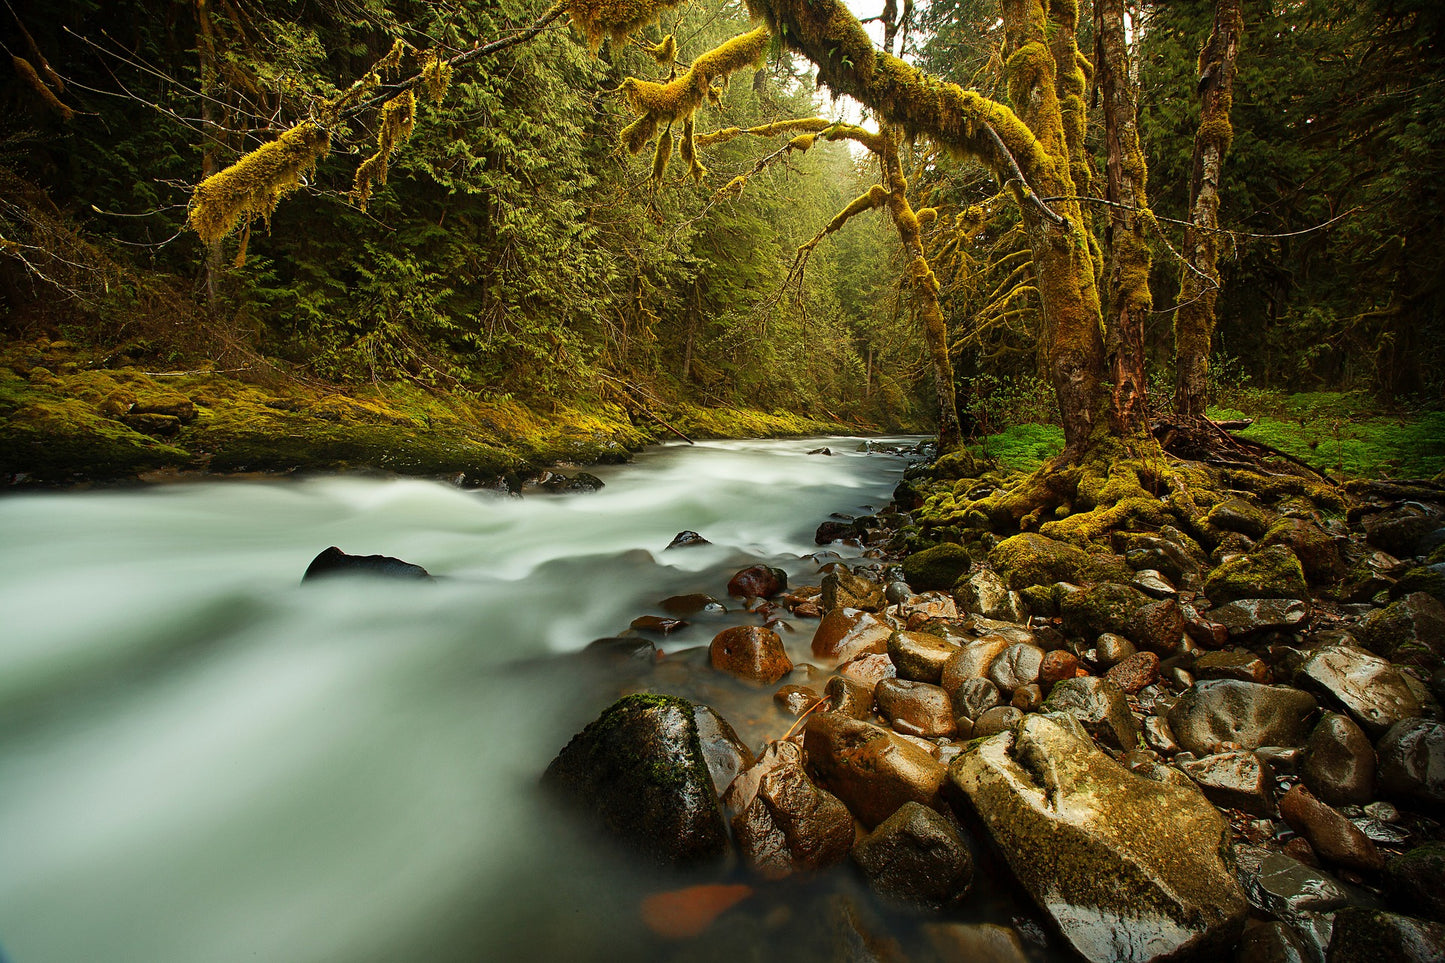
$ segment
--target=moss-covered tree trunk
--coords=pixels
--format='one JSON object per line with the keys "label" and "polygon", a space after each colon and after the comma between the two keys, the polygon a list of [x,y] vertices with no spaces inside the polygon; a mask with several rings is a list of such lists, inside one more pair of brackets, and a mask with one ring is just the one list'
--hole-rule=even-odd
{"label": "moss-covered tree trunk", "polygon": [[1201,120],[1194,144],[1191,184],[1191,222],[1186,231],[1179,307],[1175,314],[1176,414],[1185,421],[1203,418],[1207,402],[1208,362],[1215,322],[1215,309],[1219,287],[1218,256],[1219,183],[1224,159],[1232,139],[1230,114],[1238,48],[1243,26],[1239,0],[1218,0],[1212,32],[1199,58],[1201,109]]}
{"label": "moss-covered tree trunk", "polygon": [[1130,78],[1130,57],[1125,28],[1123,0],[1094,0],[1094,14],[1100,61],[1097,72],[1104,113],[1106,138],[1106,197],[1111,203],[1109,214],[1110,259],[1105,290],[1105,345],[1113,388],[1111,410],[1114,430],[1125,436],[1141,436],[1147,429],[1144,331],[1146,320],[1153,307],[1149,285],[1151,254],[1145,238],[1147,170],[1139,139],[1135,93]]}

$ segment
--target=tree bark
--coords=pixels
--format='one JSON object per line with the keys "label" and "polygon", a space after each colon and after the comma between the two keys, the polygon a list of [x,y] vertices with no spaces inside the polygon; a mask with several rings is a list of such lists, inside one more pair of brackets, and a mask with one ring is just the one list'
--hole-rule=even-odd
{"label": "tree bark", "polygon": [[1195,142],[1191,180],[1191,214],[1184,241],[1184,265],[1180,287],[1179,306],[1175,314],[1176,415],[1186,421],[1202,419],[1207,404],[1208,366],[1220,279],[1217,265],[1219,249],[1218,234],[1219,184],[1224,159],[1232,139],[1230,116],[1238,47],[1243,28],[1240,0],[1218,0],[1212,32],[1199,58],[1201,119]]}

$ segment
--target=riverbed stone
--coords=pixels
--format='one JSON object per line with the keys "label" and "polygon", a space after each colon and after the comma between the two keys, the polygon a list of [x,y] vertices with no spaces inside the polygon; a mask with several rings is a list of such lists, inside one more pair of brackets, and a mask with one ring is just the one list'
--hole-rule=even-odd
{"label": "riverbed stone", "polygon": [[[1298,599],[1266,598],[1242,598],[1211,609],[1203,616],[1202,623],[1206,626],[1222,626],[1228,638],[1241,638],[1271,631],[1296,629],[1307,623],[1311,610],[1308,602]],[[1218,639],[1213,629],[1209,629],[1209,639],[1214,640],[1203,644],[1223,645],[1225,640]]]}
{"label": "riverbed stone", "polygon": [[988,737],[1011,729],[1025,717],[1023,711],[1011,705],[1001,705],[985,710],[974,720],[972,737],[976,739]]}
{"label": "riverbed stone", "polygon": [[844,860],[851,849],[855,836],[852,816],[841,800],[814,784],[804,772],[802,750],[792,742],[773,742],[763,751],[756,764],[738,777],[729,787],[723,801],[734,814],[731,822],[734,836],[746,864],[765,879],[779,879],[801,872],[816,871]]}
{"label": "riverbed stone", "polygon": [[1296,684],[1317,694],[1329,704],[1344,710],[1373,738],[1377,738],[1399,721],[1419,716],[1422,710],[1418,699],[1395,667],[1385,660],[1363,649],[1350,646],[1327,646],[1318,650],[1303,662],[1295,677]]}
{"label": "riverbed stone", "polygon": [[1438,922],[1445,922],[1445,841],[1435,840],[1416,847],[1400,855],[1387,860],[1385,872],[1387,889],[1393,898],[1414,915]]}
{"label": "riverbed stone", "polygon": [[950,591],[959,578],[969,570],[972,561],[967,550],[959,544],[944,543],[910,555],[903,562],[904,575],[908,583],[919,591],[935,590]]}
{"label": "riverbed stone", "polygon": [[1325,963],[1380,963],[1383,959],[1395,963],[1437,963],[1445,958],[1445,925],[1419,920],[1378,909],[1349,905],[1335,914],[1332,938]]}
{"label": "riverbed stone", "polygon": [[1162,531],[1158,534],[1148,533],[1120,532],[1111,533],[1111,544],[1116,552],[1121,552],[1129,566],[1137,571],[1156,570],[1176,585],[1196,584],[1208,559],[1196,543],[1179,533],[1174,537],[1165,537]]}
{"label": "riverbed stone", "polygon": [[988,670],[994,660],[1006,650],[1011,643],[1004,639],[996,639],[981,640],[964,644],[957,652],[946,661],[940,675],[940,683],[946,690],[953,691],[964,679],[987,677]]}
{"label": "riverbed stone", "polygon": [[986,566],[979,566],[960,577],[953,587],[953,595],[957,608],[963,612],[1005,621],[1022,622],[1027,616],[1027,609],[1018,593],[1010,589],[996,571]]}
{"label": "riverbed stone", "polygon": [[1204,579],[1204,594],[1215,603],[1220,605],[1242,599],[1281,598],[1302,600],[1310,598],[1302,566],[1293,553],[1284,545],[1275,545],[1225,561],[1212,570]]}
{"label": "riverbed stone", "polygon": [[1311,584],[1330,585],[1345,575],[1345,566],[1339,540],[1310,519],[1284,518],[1276,522],[1260,541],[1261,548],[1267,548],[1276,544],[1286,546],[1299,561],[1307,579]]}
{"label": "riverbed stone", "polygon": [[1034,683],[1038,680],[1044,654],[1036,645],[1017,643],[1007,647],[991,663],[987,671],[988,678],[996,684],[1002,692],[1010,694],[1021,687]]}
{"label": "riverbed stone", "polygon": [[1172,598],[1167,598],[1150,602],[1137,609],[1134,615],[1135,622],[1133,639],[1144,648],[1154,652],[1167,655],[1175,652],[1184,636],[1185,617],[1178,601]]}
{"label": "riverbed stone", "polygon": [[1251,921],[1246,927],[1232,963],[1315,963],[1314,957],[1302,939],[1286,924],[1276,921]]}
{"label": "riverbed stone", "polygon": [[896,668],[886,653],[864,653],[838,666],[837,671],[839,675],[866,687],[870,693],[882,679],[896,677]]}
{"label": "riverbed stone", "polygon": [[1317,707],[1316,701],[1309,693],[1283,686],[1268,686],[1234,680],[1212,680],[1197,683],[1188,689],[1168,712],[1170,727],[1182,747],[1197,754],[1209,754],[1221,743],[1231,743],[1243,749],[1255,749],[1264,746],[1300,746],[1309,735],[1311,718]]}
{"label": "riverbed stone", "polygon": [[1085,673],[1081,661],[1077,655],[1065,649],[1058,649],[1047,652],[1044,656],[1039,671],[1039,684],[1046,693],[1056,683]]}
{"label": "riverbed stone", "polygon": [[855,719],[866,719],[871,715],[873,703],[873,688],[841,676],[833,676],[827,680],[824,693],[829,702],[828,710]]}
{"label": "riverbed stone", "polygon": [[981,714],[1004,703],[998,686],[988,679],[976,677],[962,680],[949,693],[956,715],[960,717],[976,720]]}
{"label": "riverbed stone", "polygon": [[1110,582],[1104,582],[1084,587],[1064,597],[1060,604],[1064,631],[1071,636],[1086,639],[1095,639],[1101,633],[1110,632],[1126,636],[1137,644],[1143,645],[1143,626],[1138,617],[1140,611],[1153,600],[1133,586]]}
{"label": "riverbed stone", "polygon": [[1306,944],[1314,961],[1322,960],[1331,937],[1334,912],[1350,903],[1351,896],[1341,883],[1329,874],[1282,853],[1251,845],[1234,846],[1236,873],[1251,904],[1263,913],[1287,924]]}
{"label": "riverbed stone", "polygon": [[1030,959],[1016,930],[1000,924],[942,922],[925,924],[923,929],[937,958],[942,961],[965,961],[969,963],[1029,963]]}
{"label": "riverbed stone", "polygon": [[876,615],[858,610],[835,609],[825,613],[814,633],[810,647],[814,658],[830,662],[846,662],[862,654],[886,652],[888,639],[894,630]]}
{"label": "riverbed stone", "polygon": [[810,687],[796,684],[789,684],[781,687],[774,692],[773,700],[775,704],[785,712],[796,717],[807,711],[822,698],[817,691]]}
{"label": "riverbed stone", "polygon": [[1304,785],[1295,785],[1278,801],[1280,815],[1295,831],[1308,840],[1315,851],[1328,862],[1359,871],[1373,873],[1383,870],[1384,860],[1375,844],[1353,823],[1330,806],[1314,797]]}
{"label": "riverbed stone", "polygon": [[665,550],[696,547],[712,544],[710,541],[695,531],[688,530],[677,533],[667,546]]}
{"label": "riverbed stone", "polygon": [[954,709],[947,693],[940,687],[926,683],[896,678],[882,680],[875,689],[874,695],[879,711],[895,730],[906,735],[934,738],[951,735],[955,731]]}
{"label": "riverbed stone", "polygon": [[1270,672],[1267,664],[1257,655],[1246,649],[1230,649],[1203,653],[1195,659],[1193,670],[1195,677],[1202,680],[1217,679],[1231,679],[1262,684],[1270,682]]}
{"label": "riverbed stone", "polygon": [[693,865],[721,858],[728,850],[728,837],[712,778],[700,744],[693,704],[675,697],[640,694],[617,700],[569,742],[547,768],[542,783],[581,810],[588,812],[605,831],[659,864]]}
{"label": "riverbed stone", "polygon": [[823,608],[825,612],[841,608],[850,608],[877,612],[884,604],[884,589],[882,585],[854,573],[840,565],[824,576],[821,583]]}
{"label": "riverbed stone", "polygon": [[759,564],[740,570],[731,577],[728,583],[729,595],[739,598],[771,598],[785,590],[788,584],[786,573],[780,569]]}
{"label": "riverbed stone", "polygon": [[1220,814],[1198,794],[1131,774],[1095,747],[1046,717],[1029,716],[1013,731],[1001,733],[974,746],[950,764],[949,779],[962,794],[1024,888],[1051,919],[1074,950],[1090,961],[1143,961],[1173,953],[1222,951],[1240,930],[1247,907],[1244,896],[1221,857],[1230,832]]}
{"label": "riverbed stone", "polygon": [[659,607],[673,616],[687,617],[701,613],[716,614],[722,614],[726,612],[725,606],[716,599],[709,595],[698,593],[667,597],[659,603]]}
{"label": "riverbed stone", "polygon": [[1158,680],[1160,668],[1160,658],[1154,651],[1146,651],[1137,653],[1119,662],[1109,669],[1105,676],[1127,694],[1135,694]]}
{"label": "riverbed stone", "polygon": [[382,555],[351,555],[332,545],[320,553],[312,560],[302,578],[303,582],[342,575],[377,577],[404,580],[430,580],[431,576],[424,567],[393,557]]}
{"label": "riverbed stone", "polygon": [[723,630],[715,636],[709,647],[710,660],[713,667],[748,682],[763,685],[774,684],[792,669],[793,665],[785,651],[780,637],[772,629],[756,626],[739,626]]}
{"label": "riverbed stone", "polygon": [[699,747],[716,791],[719,796],[739,773],[753,764],[755,760],[753,753],[723,716],[710,706],[702,704],[696,704],[693,713]]}
{"label": "riverbed stone", "polygon": [[1042,707],[1042,711],[1064,713],[1076,719],[1091,736],[1114,748],[1127,751],[1138,746],[1139,731],[1129,707],[1126,695],[1113,681],[1098,677],[1078,677],[1057,683],[1050,692]]}
{"label": "riverbed stone", "polygon": [[886,897],[909,904],[927,907],[941,907],[964,896],[972,884],[974,865],[968,842],[950,819],[933,809],[915,802],[907,802],[854,846],[852,855],[874,889]]}
{"label": "riverbed stone", "polygon": [[1178,765],[1200,788],[1206,797],[1217,806],[1242,810],[1255,816],[1269,817],[1275,814],[1271,774],[1255,753],[1243,750],[1213,754],[1182,762]]}
{"label": "riverbed stone", "polygon": [[1095,648],[1099,665],[1106,669],[1134,655],[1137,651],[1133,643],[1123,636],[1116,633],[1103,633],[1098,637]]}
{"label": "riverbed stone", "polygon": [[1402,800],[1406,799],[1445,807],[1445,723],[1435,719],[1413,718],[1400,721],[1390,728],[1377,745],[1378,783],[1383,795]]}
{"label": "riverbed stone", "polygon": [[937,635],[921,632],[899,631],[891,634],[887,641],[887,652],[897,668],[899,678],[931,683],[939,683],[945,665],[950,658],[961,650],[960,646]]}
{"label": "riverbed stone", "polygon": [[1331,805],[1362,805],[1371,801],[1375,796],[1376,756],[1373,744],[1363,730],[1345,714],[1325,712],[1315,726],[1306,743],[1300,775],[1304,784],[1321,800]]}
{"label": "riverbed stone", "polygon": [[1415,592],[1397,599],[1384,608],[1372,612],[1361,628],[1361,638],[1368,649],[1387,658],[1391,657],[1403,647],[1415,646],[1440,656],[1445,655],[1445,605],[1433,596],[1423,592]]}
{"label": "riverbed stone", "polygon": [[906,802],[913,801],[936,808],[945,771],[931,754],[884,728],[829,712],[810,715],[804,731],[804,746],[808,768],[822,786],[842,799],[852,813],[868,828],[877,826]]}
{"label": "riverbed stone", "polygon": [[1204,523],[1207,527],[1225,532],[1236,532],[1256,540],[1265,535],[1274,520],[1274,515],[1251,501],[1240,497],[1233,497],[1217,504],[1205,516]]}

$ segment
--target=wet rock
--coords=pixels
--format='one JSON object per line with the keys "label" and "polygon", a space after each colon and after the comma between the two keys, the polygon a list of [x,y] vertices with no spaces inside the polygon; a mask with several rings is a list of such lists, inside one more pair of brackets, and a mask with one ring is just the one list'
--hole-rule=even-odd
{"label": "wet rock", "polygon": [[1118,663],[1108,670],[1105,677],[1127,694],[1135,694],[1159,679],[1160,656],[1151,651],[1137,653]]}
{"label": "wet rock", "polygon": [[1196,678],[1203,680],[1218,679],[1229,679],[1264,684],[1270,682],[1270,671],[1265,662],[1252,652],[1240,649],[1205,652],[1195,660],[1193,670]]}
{"label": "wet rock", "polygon": [[1007,647],[991,663],[988,670],[988,678],[992,681],[1005,693],[1012,693],[1019,688],[1037,682],[1044,655],[1043,651],[1035,646],[1022,643],[1017,643]]}
{"label": "wet rock", "polygon": [[1114,682],[1098,677],[1081,677],[1056,683],[1042,707],[1045,712],[1064,713],[1076,719],[1091,736],[1114,748],[1128,750],[1137,746],[1139,733],[1124,692]]}
{"label": "wet rock", "polygon": [[871,828],[882,822],[909,800],[935,807],[945,770],[929,753],[883,728],[828,712],[810,715],[805,727],[804,746],[808,767],[823,787],[838,796],[864,825]]}
{"label": "wet rock", "polygon": [[1138,571],[1155,570],[1176,584],[1196,584],[1205,566],[1206,557],[1200,548],[1185,536],[1171,538],[1160,535],[1126,532],[1111,533],[1111,542],[1115,551],[1122,552],[1128,565]]}
{"label": "wet rock", "polygon": [[1180,768],[1200,787],[1206,798],[1220,807],[1238,809],[1257,816],[1267,817],[1274,815],[1274,805],[1271,774],[1253,752],[1240,750],[1209,755],[1179,763]]}
{"label": "wet rock", "polygon": [[1099,636],[1096,645],[1099,666],[1108,668],[1134,655],[1136,651],[1134,644],[1123,636],[1115,633],[1104,633]]}
{"label": "wet rock", "polygon": [[1309,619],[1310,609],[1308,602],[1294,599],[1275,599],[1245,598],[1228,603],[1209,610],[1204,618],[1209,622],[1223,626],[1229,638],[1238,638],[1276,630],[1286,630],[1302,626]]}
{"label": "wet rock", "polygon": [[1220,564],[1205,577],[1204,594],[1218,605],[1244,599],[1282,598],[1287,599],[1306,599],[1310,598],[1302,566],[1292,552],[1283,545],[1275,545],[1256,552],[1235,558]]}
{"label": "wet rock", "polygon": [[764,685],[772,685],[794,668],[777,633],[770,629],[756,626],[740,626],[724,630],[715,636],[709,647],[710,662],[714,668],[749,682]]}
{"label": "wet rock", "polygon": [[694,705],[693,716],[700,750],[718,796],[722,793],[739,773],[753,764],[755,760],[754,754],[740,738],[730,724],[709,705]]}
{"label": "wet rock", "polygon": [[1284,795],[1278,802],[1280,814],[1293,829],[1308,840],[1315,851],[1327,861],[1354,870],[1374,873],[1384,869],[1384,860],[1374,843],[1350,821],[1331,807],[1317,799],[1303,786],[1297,785]]}
{"label": "wet rock", "polygon": [[1063,648],[1045,653],[1039,672],[1039,685],[1046,691],[1058,682],[1078,676],[1083,672],[1081,660],[1075,655]]}
{"label": "wet rock", "polygon": [[957,607],[961,611],[1003,621],[1022,622],[1027,616],[1027,610],[1018,593],[1012,590],[994,570],[985,566],[980,566],[959,579],[953,587],[953,594]]}
{"label": "wet rock", "polygon": [[814,657],[824,661],[845,662],[865,653],[883,653],[887,651],[888,640],[894,630],[874,614],[835,608],[825,614],[816,629],[811,644],[811,651]]}
{"label": "wet rock", "polygon": [[825,612],[841,608],[849,608],[876,611],[884,606],[884,590],[882,585],[852,573],[839,566],[822,578],[822,599]]}
{"label": "wet rock", "polygon": [[872,653],[858,656],[839,666],[837,671],[843,677],[865,687],[871,693],[879,682],[887,678],[896,677],[896,670],[890,658],[884,653]]}
{"label": "wet rock", "polygon": [[1155,751],[1166,754],[1172,754],[1178,752],[1180,748],[1166,720],[1158,716],[1150,715],[1145,717],[1141,728],[1146,744]]}
{"label": "wet rock", "polygon": [[785,685],[774,692],[773,702],[790,715],[798,716],[812,708],[822,697],[814,690],[804,685]]}
{"label": "wet rock", "polygon": [[733,575],[728,584],[728,595],[739,598],[771,598],[787,588],[787,576],[783,570],[762,565],[754,565],[739,571]]}
{"label": "wet rock", "polygon": [[1129,584],[1139,589],[1148,595],[1157,599],[1171,598],[1177,595],[1177,588],[1160,572],[1153,569],[1144,569],[1137,572]]}
{"label": "wet rock", "polygon": [[1422,540],[1433,532],[1440,524],[1439,512],[1417,504],[1408,504],[1371,515],[1364,519],[1365,538],[1372,546],[1399,558],[1406,558],[1420,554]]}
{"label": "wet rock", "polygon": [[635,637],[611,637],[593,640],[583,650],[583,655],[591,658],[612,661],[633,660],[646,663],[654,662],[659,654],[656,646],[650,639]]}
{"label": "wet rock", "polygon": [[690,624],[683,620],[654,616],[643,616],[635,619],[630,623],[630,628],[639,631],[653,632],[664,635],[668,634]]}
{"label": "wet rock", "polygon": [[1403,720],[1391,727],[1377,745],[1378,779],[1382,794],[1398,799],[1409,799],[1436,805],[1445,805],[1445,724],[1437,720],[1416,718]]}
{"label": "wet rock", "polygon": [[958,544],[944,543],[908,556],[903,563],[905,578],[910,585],[919,591],[936,590],[947,591],[952,589],[957,580],[968,571],[971,561],[968,551]]}
{"label": "wet rock", "polygon": [[725,854],[729,842],[711,776],[699,742],[693,704],[679,698],[634,694],[617,701],[567,744],[546,770],[542,782],[565,799],[591,814],[606,831],[660,864],[687,865],[713,860]]}
{"label": "wet rock", "polygon": [[732,830],[745,862],[765,879],[779,879],[801,872],[815,871],[842,861],[851,849],[855,835],[852,816],[841,800],[815,785],[804,772],[802,751],[793,742],[771,742],[755,765],[738,777],[729,787],[723,801],[733,815]]}
{"label": "wet rock", "polygon": [[1036,711],[1041,708],[1044,700],[1044,694],[1041,687],[1034,682],[1015,689],[1010,700],[1010,704],[1021,711],[1027,713]]}
{"label": "wet rock", "polygon": [[1005,580],[1012,589],[1021,590],[1033,585],[1050,585],[1060,582],[1078,584],[1111,580],[1128,581],[1134,573],[1119,556],[1092,555],[1073,545],[1035,533],[1023,533],[1002,541],[989,552],[988,562]]}
{"label": "wet rock", "polygon": [[989,639],[969,643],[964,645],[946,661],[940,675],[940,683],[946,690],[953,691],[964,679],[986,677],[989,667],[1012,643],[1003,639]]}
{"label": "wet rock", "polygon": [[893,633],[887,641],[887,653],[897,668],[899,677],[929,683],[939,683],[944,666],[951,657],[960,651],[960,646],[930,633],[900,631]]}
{"label": "wet rock", "polygon": [[1333,935],[1326,958],[1327,963],[1380,963],[1383,959],[1395,963],[1437,963],[1445,958],[1445,925],[1418,920],[1377,909],[1351,906],[1342,909],[1335,915]]}
{"label": "wet rock", "polygon": [[1286,518],[1275,523],[1260,541],[1261,548],[1280,544],[1289,549],[1299,561],[1308,581],[1314,584],[1331,584],[1344,576],[1345,566],[1338,540],[1309,519]]}
{"label": "wet rock", "polygon": [[923,929],[936,956],[941,960],[964,961],[968,963],[1029,963],[1030,958],[1027,954],[1016,930],[996,924],[950,923],[927,923]]}
{"label": "wet rock", "polygon": [[874,695],[879,711],[895,730],[903,734],[931,738],[951,735],[955,731],[954,709],[947,693],[936,685],[901,679],[883,679],[876,687]]}
{"label": "wet rock", "polygon": [[967,841],[949,819],[932,809],[914,802],[907,802],[854,847],[852,855],[875,890],[885,896],[898,901],[926,907],[940,907],[963,896],[972,884],[973,862]]}
{"label": "wet rock", "polygon": [[1416,592],[1398,599],[1385,608],[1372,613],[1362,627],[1361,635],[1364,643],[1370,650],[1387,658],[1393,656],[1399,649],[1413,645],[1428,650],[1438,656],[1445,655],[1445,604],[1425,592]]}
{"label": "wet rock", "polygon": [[349,555],[333,545],[314,557],[303,576],[302,583],[320,578],[347,575],[355,575],[403,579],[431,579],[426,569],[393,557],[381,555]]}
{"label": "wet rock", "polygon": [[1227,948],[1242,924],[1247,903],[1220,856],[1230,832],[1223,818],[1199,794],[1132,775],[1090,744],[1045,717],[1029,716],[1014,731],[998,734],[957,758],[949,768],[949,779],[962,793],[1023,887],[1052,919],[1071,947],[1089,961],[1143,961],[1173,953]]}
{"label": "wet rock", "polygon": [[1267,745],[1298,746],[1303,744],[1309,733],[1311,717],[1316,708],[1315,699],[1303,691],[1281,686],[1267,686],[1232,680],[1212,680],[1198,683],[1185,692],[1168,713],[1169,724],[1181,746],[1192,752],[1206,754],[1222,743],[1231,743],[1241,748],[1252,749]]}
{"label": "wet rock", "polygon": [[665,550],[693,547],[712,544],[709,540],[694,531],[683,531],[675,535]]}
{"label": "wet rock", "polygon": [[1322,960],[1331,937],[1333,912],[1349,904],[1351,897],[1338,880],[1289,856],[1258,847],[1245,845],[1235,847],[1237,874],[1251,904],[1260,911],[1289,925],[1308,947],[1312,958]]}
{"label": "wet rock", "polygon": [[814,541],[816,545],[828,545],[835,541],[853,538],[857,536],[858,532],[852,522],[834,521],[830,520],[820,524],[815,532]]}
{"label": "wet rock", "polygon": [[1113,633],[1126,636],[1137,644],[1143,644],[1142,624],[1138,618],[1139,611],[1152,601],[1149,597],[1132,586],[1106,582],[1085,587],[1064,597],[1059,605],[1066,634],[1092,640],[1102,633]]}
{"label": "wet rock", "polygon": [[949,693],[956,715],[972,720],[977,719],[982,713],[1002,704],[1001,694],[997,686],[988,678],[972,678],[963,680]]}
{"label": "wet rock", "polygon": [[696,615],[700,613],[717,614],[722,614],[726,612],[725,606],[715,598],[704,594],[690,594],[686,595],[672,596],[661,601],[658,606],[671,615],[684,617]]}
{"label": "wet rock", "polygon": [[1305,943],[1285,924],[1278,922],[1255,922],[1247,925],[1234,958],[1234,963],[1314,963],[1314,957]]}
{"label": "wet rock", "polygon": [[828,710],[855,719],[866,719],[871,715],[873,702],[873,688],[840,676],[834,676],[828,680],[825,689],[825,695],[829,701]]}
{"label": "wet rock", "polygon": [[1184,636],[1185,620],[1182,609],[1177,601],[1171,598],[1153,602],[1138,609],[1135,614],[1136,624],[1134,630],[1135,641],[1148,650],[1158,653],[1168,654],[1174,652]]}
{"label": "wet rock", "polygon": [[605,483],[595,475],[587,472],[578,472],[568,475],[557,472],[546,472],[540,484],[544,490],[555,493],[590,493],[595,492],[605,487]]}
{"label": "wet rock", "polygon": [[972,737],[976,739],[988,737],[1011,729],[1024,718],[1024,713],[1019,709],[1011,705],[994,707],[984,711],[974,720]]}
{"label": "wet rock", "polygon": [[1425,565],[1417,566],[1408,569],[1389,590],[1392,599],[1398,599],[1414,593],[1425,593],[1445,605],[1445,556],[1445,549],[1438,549],[1431,557],[1432,561]]}
{"label": "wet rock", "polygon": [[1432,841],[1388,860],[1386,864],[1386,885],[1391,896],[1414,915],[1439,922],[1445,922],[1445,841]]}
{"label": "wet rock", "polygon": [[1305,785],[1319,798],[1330,805],[1363,804],[1373,800],[1375,791],[1376,755],[1371,741],[1361,728],[1346,715],[1326,711],[1313,729],[1306,744],[1300,775]]}
{"label": "wet rock", "polygon": [[1273,514],[1264,510],[1252,502],[1242,498],[1231,498],[1213,507],[1203,520],[1206,526],[1226,532],[1236,532],[1252,539],[1258,539],[1265,535],[1274,519]]}
{"label": "wet rock", "polygon": [[1304,662],[1296,674],[1296,684],[1317,694],[1329,704],[1344,710],[1371,736],[1377,738],[1397,722],[1421,715],[1420,703],[1395,667],[1383,659],[1362,649],[1346,646],[1327,646],[1317,651]]}
{"label": "wet rock", "polygon": [[[927,592],[917,595],[908,593],[894,611],[894,615],[910,624],[920,618],[927,621],[943,619],[957,619],[958,612],[952,597],[942,592]],[[906,587],[906,583],[892,583]]]}

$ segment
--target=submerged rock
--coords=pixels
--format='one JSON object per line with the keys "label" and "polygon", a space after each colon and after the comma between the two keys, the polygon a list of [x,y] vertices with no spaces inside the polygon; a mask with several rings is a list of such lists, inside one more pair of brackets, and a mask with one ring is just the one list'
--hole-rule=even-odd
{"label": "submerged rock", "polygon": [[1130,774],[1093,746],[1049,719],[1030,715],[1012,732],[1002,733],[980,743],[954,761],[949,770],[950,781],[962,791],[1016,877],[1079,954],[1093,961],[1143,961],[1174,953],[1226,948],[1241,926],[1246,908],[1245,897],[1221,857],[1230,835],[1223,817],[1197,793]]}
{"label": "submerged rock", "polygon": [[974,862],[967,842],[949,818],[917,802],[907,802],[854,847],[852,854],[875,890],[893,899],[922,906],[939,907],[964,895],[972,884]]}
{"label": "submerged rock", "polygon": [[381,555],[349,555],[333,545],[317,555],[309,565],[302,578],[303,582],[325,577],[344,575],[374,576],[399,579],[430,579],[430,574],[422,567],[393,557]]}

